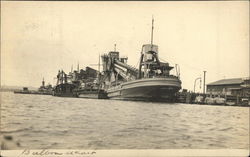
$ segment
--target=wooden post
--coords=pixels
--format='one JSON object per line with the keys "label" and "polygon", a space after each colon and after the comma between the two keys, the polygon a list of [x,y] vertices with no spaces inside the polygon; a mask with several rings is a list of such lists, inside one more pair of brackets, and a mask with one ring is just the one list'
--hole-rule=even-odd
{"label": "wooden post", "polygon": [[204,75],[203,88],[203,94],[205,94],[205,83],[206,75],[206,71],[204,71]]}

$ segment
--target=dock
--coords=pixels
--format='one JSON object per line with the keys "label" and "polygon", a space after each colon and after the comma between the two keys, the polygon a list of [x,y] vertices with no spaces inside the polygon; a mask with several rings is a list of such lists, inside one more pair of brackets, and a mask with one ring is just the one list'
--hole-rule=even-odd
{"label": "dock", "polygon": [[177,98],[176,102],[178,103],[193,104],[208,105],[212,105],[231,106],[243,106],[250,107],[250,101],[249,97],[243,96],[228,95],[224,95],[214,94],[215,95],[210,94],[196,93],[184,91],[177,93]]}

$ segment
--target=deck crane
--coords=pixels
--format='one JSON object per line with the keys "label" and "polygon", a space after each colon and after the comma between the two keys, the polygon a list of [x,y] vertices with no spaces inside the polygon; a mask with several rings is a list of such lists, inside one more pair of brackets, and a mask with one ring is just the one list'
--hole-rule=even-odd
{"label": "deck crane", "polygon": [[102,81],[106,80],[108,82],[106,83],[107,85],[109,81],[112,85],[112,83],[119,83],[120,81],[124,82],[133,80],[137,79],[138,74],[139,70],[134,67],[131,66],[126,63],[128,58],[126,57],[119,57],[119,52],[117,51],[111,51],[107,54],[102,55],[103,68],[104,76],[105,79]]}

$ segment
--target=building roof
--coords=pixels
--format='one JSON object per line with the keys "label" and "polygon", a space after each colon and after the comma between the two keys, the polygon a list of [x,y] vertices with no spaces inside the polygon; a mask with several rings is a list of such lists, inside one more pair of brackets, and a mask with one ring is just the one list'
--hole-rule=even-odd
{"label": "building roof", "polygon": [[241,84],[245,81],[241,78],[234,78],[230,79],[224,79],[220,80],[207,84],[208,85],[224,85],[237,84]]}

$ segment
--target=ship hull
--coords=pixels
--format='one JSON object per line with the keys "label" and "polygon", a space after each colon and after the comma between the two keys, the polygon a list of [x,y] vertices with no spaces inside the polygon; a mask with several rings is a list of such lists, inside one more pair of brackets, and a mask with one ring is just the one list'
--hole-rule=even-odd
{"label": "ship hull", "polygon": [[53,91],[53,95],[52,93],[53,96],[66,97],[75,97],[74,92],[73,94],[73,90],[77,87],[73,84],[65,83],[64,84],[60,84],[55,87]]}
{"label": "ship hull", "polygon": [[181,88],[181,82],[178,78],[174,77],[170,77],[168,78],[150,78],[142,79],[126,82],[114,87],[112,87],[107,90],[108,96],[109,98],[114,99],[135,100],[142,100],[163,101],[174,101],[176,94]]}
{"label": "ship hull", "polygon": [[97,99],[107,99],[107,95],[106,92],[105,92],[102,90],[91,90],[93,91],[85,90],[77,90],[79,91],[75,91],[76,95],[75,93],[76,97],[80,98],[84,98]]}

